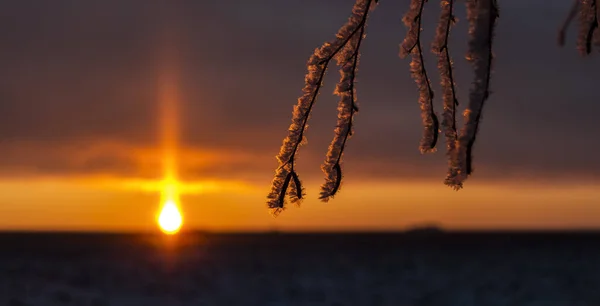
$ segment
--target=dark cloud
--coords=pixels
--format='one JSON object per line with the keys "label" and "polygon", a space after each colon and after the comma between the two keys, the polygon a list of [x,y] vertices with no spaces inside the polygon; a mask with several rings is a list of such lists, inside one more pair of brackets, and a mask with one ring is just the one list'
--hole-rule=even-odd
{"label": "dark cloud", "polygon": [[[353,0],[161,1],[157,0],[99,1],[25,1],[1,1],[0,24],[0,148],[6,150],[25,141],[47,149],[75,144],[88,144],[107,140],[142,146],[157,145],[158,100],[157,85],[161,69],[160,54],[165,45],[164,32],[173,34],[181,73],[183,143],[198,149],[243,152],[255,157],[251,163],[221,163],[183,171],[191,175],[243,175],[259,171],[265,178],[272,174],[274,158],[290,121],[291,111],[302,86],[306,60],[314,48],[330,38],[349,15]],[[600,150],[596,117],[600,112],[600,93],[594,88],[600,75],[600,56],[580,58],[574,46],[574,29],[569,33],[568,46],[562,49],[556,46],[555,31],[568,9],[569,1],[503,1],[495,45],[496,60],[492,83],[493,93],[485,110],[479,141],[475,148],[476,176],[503,178],[519,175],[538,177],[598,176],[600,162],[593,152]],[[361,110],[357,117],[356,135],[350,142],[346,157],[348,173],[354,175],[394,177],[444,177],[445,165],[443,150],[432,156],[420,156],[417,147],[421,133],[416,87],[408,71],[409,61],[398,59],[398,45],[406,31],[399,20],[408,7],[408,1],[382,1],[370,22],[359,73],[358,93]],[[338,73],[332,68],[310,123],[308,147],[303,147],[301,163],[317,172],[334,131],[337,99],[331,95]],[[460,92],[459,99],[465,106],[471,79],[471,68],[464,59],[467,26],[463,6],[457,5],[459,22],[452,35],[452,49]],[[69,164],[70,156],[46,154],[41,148],[23,158],[8,155],[2,162],[6,168],[19,169],[38,164],[38,171],[55,173],[76,171]],[[114,171],[125,174],[137,171],[130,160],[108,154],[78,165],[78,172]],[[437,3],[429,2],[424,37],[432,37],[438,12]],[[434,57],[428,55],[426,61],[436,85]]]}

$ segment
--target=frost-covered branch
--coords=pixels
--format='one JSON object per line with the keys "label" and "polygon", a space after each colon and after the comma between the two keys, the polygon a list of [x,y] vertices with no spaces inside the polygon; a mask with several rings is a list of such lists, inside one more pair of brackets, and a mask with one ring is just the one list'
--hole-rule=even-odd
{"label": "frost-covered branch", "polygon": [[[331,60],[335,59],[340,69],[341,76],[334,93],[339,96],[337,121],[334,136],[321,169],[325,175],[325,182],[321,186],[320,199],[326,202],[339,192],[342,181],[342,158],[348,140],[353,134],[354,116],[358,111],[355,84],[361,44],[365,36],[367,17],[378,0],[356,0],[349,20],[341,27],[333,41],[325,43],[315,51],[308,61],[303,93],[294,107],[292,122],[277,158],[279,163],[267,202],[275,216],[285,208],[286,196],[293,203],[299,203],[304,197],[304,190],[295,168],[296,157],[299,147],[307,142],[304,135],[310,114],[322,85],[323,79]],[[446,142],[446,154],[448,158],[448,172],[444,183],[457,190],[462,188],[464,182],[473,172],[472,152],[477,137],[485,103],[489,97],[493,58],[493,42],[498,10],[497,0],[466,0],[469,40],[466,58],[474,66],[474,82],[469,94],[469,100],[464,115],[464,126],[458,131],[456,121],[458,103],[453,64],[449,48],[450,31],[456,21],[453,13],[457,0],[441,0],[441,13],[431,52],[437,55],[437,63],[443,95],[442,125]],[[422,17],[426,0],[411,0],[409,10],[402,19],[408,31],[400,47],[400,57],[405,59],[410,53],[412,60],[410,65],[411,75],[417,84],[419,92],[419,102],[423,127],[423,136],[420,142],[420,153],[434,152],[438,140],[439,122],[433,107],[434,93],[425,67],[421,37]],[[559,30],[558,45],[564,45],[566,29],[578,13],[580,24],[577,46],[581,53],[586,55],[591,53],[592,45],[600,47],[599,19],[600,15],[600,0],[574,0],[566,19]]]}
{"label": "frost-covered branch", "polygon": [[596,9],[595,12],[595,18],[596,24],[594,34],[594,44],[598,49],[600,52],[600,4],[600,0],[595,0],[594,4]]}
{"label": "frost-covered branch", "polygon": [[338,54],[337,59],[338,66],[341,66],[340,73],[341,77],[339,82],[336,87],[335,94],[339,96],[340,100],[338,106],[338,118],[334,138],[331,143],[327,153],[325,162],[321,167],[326,177],[325,183],[321,187],[320,199],[326,202],[331,198],[339,191],[342,179],[341,162],[346,143],[348,139],[353,133],[353,122],[354,116],[358,109],[356,102],[355,79],[360,53],[360,46],[365,32],[365,23],[361,29],[350,41],[346,46],[343,51]]}
{"label": "frost-covered branch", "polygon": [[[594,32],[598,29],[598,15],[597,0],[581,0],[579,15],[580,19],[580,26],[578,38],[577,43],[577,47],[579,51],[582,55],[587,55],[591,53],[592,47],[592,41],[594,36]],[[595,43],[600,44],[600,42],[598,41]]]}
{"label": "frost-covered branch", "polygon": [[439,122],[433,108],[433,100],[434,94],[425,68],[422,48],[421,43],[421,29],[422,17],[424,5],[427,0],[411,0],[410,9],[403,18],[403,22],[408,28],[407,34],[401,45],[400,52],[400,57],[405,58],[408,54],[412,54],[412,60],[410,66],[412,76],[419,88],[419,101],[421,112],[422,123],[424,128],[423,135],[420,144],[420,153],[435,152],[439,129]]}
{"label": "frost-covered branch", "polygon": [[[267,197],[267,206],[273,209],[274,214],[278,214],[284,208],[286,192],[292,202],[298,203],[303,197],[304,192],[297,174],[294,169],[296,156],[299,146],[306,142],[304,135],[310,114],[319,92],[328,66],[331,61],[365,25],[367,15],[372,3],[377,3],[377,0],[357,0],[353,8],[352,15],[336,34],[336,39],[331,42],[327,42],[320,48],[316,49],[314,53],[310,58],[307,65],[308,69],[303,90],[303,94],[298,100],[297,104],[294,108],[292,121],[287,136],[284,140],[278,156],[279,165],[272,183],[271,191]],[[291,185],[291,191],[287,191]]]}
{"label": "frost-covered branch", "polygon": [[432,48],[434,53],[438,55],[438,67],[440,74],[440,79],[443,92],[443,105],[442,124],[446,140],[446,154],[448,158],[449,164],[448,174],[446,180],[446,184],[449,184],[456,175],[459,167],[455,157],[456,153],[457,132],[456,123],[456,108],[458,105],[458,100],[456,96],[456,88],[454,80],[452,68],[453,64],[450,56],[448,44],[451,27],[456,21],[453,11],[454,0],[441,0],[441,13]]}
{"label": "frost-covered branch", "polygon": [[456,162],[459,166],[456,177],[447,179],[447,184],[457,189],[461,188],[464,181],[472,172],[472,150],[475,143],[483,110],[484,105],[490,94],[490,80],[491,76],[493,55],[492,48],[492,43],[494,35],[495,22],[498,17],[498,9],[496,0],[468,0],[467,5],[467,17],[470,23],[469,33],[471,34],[467,59],[474,64],[474,68],[475,80],[469,96],[469,102],[464,114],[464,125],[461,131],[458,142],[457,158]]}

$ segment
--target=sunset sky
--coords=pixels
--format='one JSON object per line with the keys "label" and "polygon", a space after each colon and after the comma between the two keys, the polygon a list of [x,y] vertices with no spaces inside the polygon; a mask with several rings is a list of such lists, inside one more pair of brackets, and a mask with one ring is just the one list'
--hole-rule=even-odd
{"label": "sunset sky", "polygon": [[[354,0],[238,0],[216,1],[169,0],[0,1],[0,225],[0,229],[145,231],[156,229],[156,215],[168,179],[179,181],[180,203],[187,229],[226,230],[368,230],[401,229],[417,224],[438,224],[448,228],[600,228],[600,142],[598,122],[600,111],[600,54],[582,59],[575,48],[576,28],[571,27],[565,48],[558,48],[555,35],[572,1],[556,0],[499,0],[500,15],[494,49],[496,57],[491,96],[484,111],[481,129],[474,153],[474,173],[458,193],[444,185],[446,162],[443,148],[433,155],[420,155],[418,147],[421,131],[416,83],[410,78],[409,61],[398,58],[399,44],[407,31],[400,19],[408,9],[409,0],[382,0],[369,21],[358,74],[358,103],[361,107],[355,121],[356,132],[350,141],[344,157],[345,176],[341,193],[326,205],[317,200],[323,173],[319,170],[335,128],[337,99],[332,93],[340,73],[331,68],[309,124],[308,145],[301,148],[297,168],[307,188],[308,198],[300,208],[291,206],[276,219],[270,215],[265,202],[277,162],[275,158],[290,123],[292,108],[301,92],[308,56],[323,42],[330,39],[349,16]],[[459,23],[453,29],[451,50],[456,66],[459,100],[465,106],[473,71],[464,58],[468,36],[463,2],[456,6]],[[424,23],[427,51],[440,13],[438,1],[428,1]],[[437,92],[441,91],[433,54],[428,53],[425,59]],[[441,99],[436,99],[435,111],[441,112]]]}

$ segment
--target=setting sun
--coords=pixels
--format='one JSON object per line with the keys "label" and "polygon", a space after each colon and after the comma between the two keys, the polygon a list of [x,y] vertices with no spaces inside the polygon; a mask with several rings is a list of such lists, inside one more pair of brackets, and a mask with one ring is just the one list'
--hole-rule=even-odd
{"label": "setting sun", "polygon": [[182,223],[182,216],[177,206],[173,201],[170,200],[165,203],[158,217],[158,223],[162,231],[168,234],[173,234],[179,231],[181,227]]}
{"label": "setting sun", "polygon": [[171,45],[167,43],[162,59],[163,65],[159,80],[159,107],[160,119],[159,134],[161,139],[163,152],[163,165],[164,177],[161,203],[164,203],[159,215],[158,216],[158,223],[162,231],[167,234],[174,234],[178,232],[182,225],[182,215],[178,207],[179,193],[179,184],[177,179],[178,157],[179,124],[178,107],[179,100],[178,75],[178,67],[175,55]]}

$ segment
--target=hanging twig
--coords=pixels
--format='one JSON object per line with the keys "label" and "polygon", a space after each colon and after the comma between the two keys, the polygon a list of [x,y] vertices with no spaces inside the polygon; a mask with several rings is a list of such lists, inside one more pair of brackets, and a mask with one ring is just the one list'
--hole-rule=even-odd
{"label": "hanging twig", "polygon": [[345,24],[339,30],[334,41],[325,43],[321,48],[315,50],[308,62],[308,71],[305,80],[304,94],[298,99],[298,103],[294,108],[292,123],[289,129],[288,136],[284,139],[283,144],[277,157],[280,165],[276,171],[275,177],[272,183],[271,191],[267,197],[267,206],[273,209],[273,214],[279,214],[285,207],[285,196],[288,191],[285,183],[288,177],[294,177],[292,191],[288,193],[293,202],[299,202],[303,196],[303,189],[294,168],[296,155],[300,145],[305,142],[304,134],[311,111],[322,84],[324,75],[330,62],[346,45],[349,41],[364,25],[367,14],[373,0],[357,0],[353,8],[353,14]]}
{"label": "hanging twig", "polygon": [[490,82],[491,76],[493,55],[492,48],[492,43],[494,35],[495,22],[498,17],[498,10],[496,0],[468,0],[467,6],[468,10],[468,18],[471,24],[470,29],[471,38],[469,44],[469,48],[467,59],[472,62],[474,66],[475,78],[474,84],[469,96],[469,103],[467,109],[464,114],[464,126],[461,131],[458,142],[457,158],[456,162],[459,166],[456,176],[447,180],[447,184],[456,189],[460,189],[464,181],[468,176],[472,174],[472,150],[475,143],[484,106],[484,105],[490,94]]}
{"label": "hanging twig", "polygon": [[339,53],[337,59],[338,63],[341,67],[340,72],[341,78],[336,87],[335,94],[341,97],[338,107],[338,120],[334,138],[329,147],[325,162],[321,167],[326,177],[326,181],[321,187],[321,192],[320,199],[326,202],[336,194],[340,187],[342,178],[341,163],[343,152],[346,146],[346,142],[353,132],[353,122],[354,116],[358,109],[356,102],[355,82],[356,74],[360,53],[360,46],[364,35],[367,17],[365,13],[361,29],[349,42],[343,52]]}
{"label": "hanging twig", "polygon": [[594,34],[598,27],[598,23],[597,6],[596,0],[581,0],[580,11],[579,9],[580,24],[579,33],[577,42],[577,46],[579,51],[581,55],[587,55],[591,53],[592,49],[592,42]]}
{"label": "hanging twig", "polygon": [[595,19],[596,23],[593,41],[594,39],[594,44],[597,48],[598,51],[600,51],[600,29],[599,31],[600,25],[600,0],[595,0],[594,3],[596,9],[595,12]]}
{"label": "hanging twig", "polygon": [[410,66],[412,76],[419,88],[419,101],[421,112],[422,123],[424,128],[423,135],[420,144],[420,149],[421,153],[434,152],[438,137],[439,127],[439,121],[433,109],[433,102],[434,94],[424,65],[424,61],[421,43],[421,27],[423,10],[426,0],[412,0],[410,9],[404,17],[403,21],[408,28],[407,34],[400,48],[400,57],[405,58],[408,54],[412,54],[412,60]]}
{"label": "hanging twig", "polygon": [[573,4],[567,16],[567,17],[559,29],[558,38],[558,45],[562,47],[565,43],[566,36],[566,32],[570,24],[574,18],[577,14],[579,6],[579,4],[581,0],[573,0]]}
{"label": "hanging twig", "polygon": [[443,90],[443,104],[442,125],[446,139],[446,154],[448,158],[449,168],[445,184],[449,184],[456,175],[459,167],[456,161],[455,155],[457,138],[456,117],[456,109],[458,102],[452,68],[453,64],[450,56],[448,44],[451,26],[456,22],[453,12],[453,8],[454,0],[441,0],[440,4],[442,9],[432,49],[433,53],[438,54],[438,67],[440,74],[441,85]]}
{"label": "hanging twig", "polygon": [[[322,167],[327,180],[321,187],[321,199],[326,202],[338,193],[342,180],[342,160],[347,141],[353,134],[354,115],[358,112],[356,101],[355,82],[361,44],[369,11],[378,0],[357,0],[353,8],[353,14],[348,21],[338,32],[334,41],[326,43],[310,57],[303,93],[295,107],[291,126],[277,158],[279,163],[268,199],[268,205],[276,215],[284,209],[286,195],[295,203],[304,198],[304,190],[295,168],[295,158],[301,144],[305,143],[304,135],[310,114],[322,84],[324,75],[331,60],[335,58],[340,69],[341,77],[334,93],[340,97],[338,108],[338,118],[334,136]],[[469,94],[469,101],[464,114],[464,125],[458,134],[456,122],[456,110],[458,102],[453,71],[453,64],[448,46],[451,27],[456,21],[453,15],[455,0],[441,0],[442,10],[432,50],[438,57],[438,64],[443,92],[443,125],[449,160],[449,168],[445,183],[458,190],[473,172],[472,152],[478,133],[484,106],[490,94],[490,83],[493,59],[492,45],[498,11],[497,0],[466,0],[470,40],[466,58],[474,65],[475,80]],[[433,91],[425,68],[421,37],[422,14],[426,0],[411,0],[410,9],[403,19],[408,29],[407,34],[401,45],[400,57],[412,56],[411,73],[419,88],[419,101],[424,131],[420,146],[421,153],[435,151],[439,131],[438,120],[433,108]],[[599,18],[600,14],[599,0],[574,0],[569,14],[559,30],[558,45],[564,45],[566,30],[579,10],[580,28],[577,45],[583,55],[591,53],[592,43],[600,46]]]}

